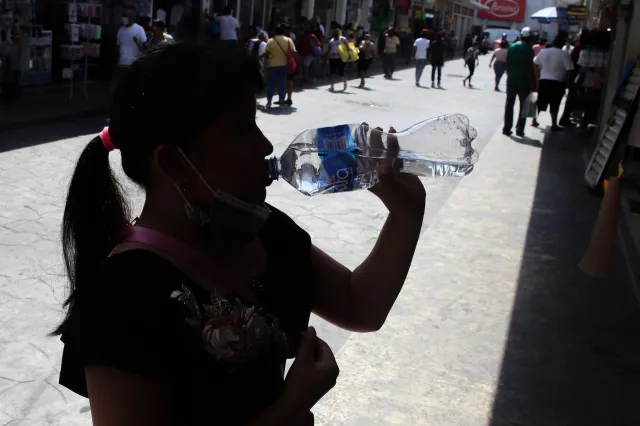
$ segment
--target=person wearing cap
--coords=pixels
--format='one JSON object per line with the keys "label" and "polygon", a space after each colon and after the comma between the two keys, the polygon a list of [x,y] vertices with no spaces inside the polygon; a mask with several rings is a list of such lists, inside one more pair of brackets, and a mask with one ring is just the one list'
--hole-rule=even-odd
{"label": "person wearing cap", "polygon": [[[522,111],[526,98],[531,92],[536,90],[536,81],[533,61],[534,59],[534,53],[531,45],[532,39],[531,29],[526,27],[521,30],[520,40],[510,45],[507,52],[506,68],[507,76],[507,93],[505,107],[503,134],[509,136],[512,134],[514,108],[516,97],[520,102],[520,111]],[[519,113],[516,128],[516,135],[523,137],[526,120]]]}
{"label": "person wearing cap", "polygon": [[420,38],[416,39],[414,43],[413,54],[416,61],[415,80],[416,86],[420,87],[420,79],[427,62],[427,52],[430,45],[430,41],[428,38],[428,29],[422,29]]}

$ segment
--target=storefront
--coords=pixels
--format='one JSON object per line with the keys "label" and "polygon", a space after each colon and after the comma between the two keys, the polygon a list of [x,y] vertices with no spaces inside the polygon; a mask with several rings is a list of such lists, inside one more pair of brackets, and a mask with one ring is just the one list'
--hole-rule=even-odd
{"label": "storefront", "polygon": [[[67,81],[74,83],[85,81],[89,79],[109,79],[117,60],[116,34],[120,27],[124,6],[119,0],[94,0],[67,2],[60,0],[0,0],[0,53],[3,64],[3,80],[8,78],[5,67],[11,68],[13,77],[18,79],[19,86],[39,85]],[[182,6],[176,7],[175,2],[158,0],[155,10],[169,23],[175,25],[181,20],[184,9]],[[137,22],[144,27],[149,27],[152,14],[152,0],[137,0],[134,5],[137,11]]]}
{"label": "storefront", "polygon": [[479,9],[477,15],[479,22],[485,28],[495,28],[516,29],[517,25],[524,22],[526,16],[525,12],[527,7],[527,0],[481,0],[480,3],[487,9]]}
{"label": "storefront", "polygon": [[29,0],[0,0],[0,81],[5,92],[15,91],[20,86],[38,85],[50,83],[53,77],[52,68],[52,32],[45,27],[36,20],[36,2]]}
{"label": "storefront", "polygon": [[472,23],[473,19],[473,9],[459,4],[454,4],[453,25],[453,30],[455,34],[456,46],[458,48],[462,47],[464,38],[467,34],[471,32]]}

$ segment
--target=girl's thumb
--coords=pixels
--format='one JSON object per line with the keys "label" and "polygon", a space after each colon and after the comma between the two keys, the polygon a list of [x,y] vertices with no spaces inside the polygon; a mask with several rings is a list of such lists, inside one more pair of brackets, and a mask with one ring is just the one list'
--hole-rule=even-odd
{"label": "girl's thumb", "polygon": [[317,343],[316,338],[316,332],[314,327],[308,327],[308,329],[301,333],[301,337],[300,346],[298,352],[298,358],[303,357],[315,357],[315,351]]}

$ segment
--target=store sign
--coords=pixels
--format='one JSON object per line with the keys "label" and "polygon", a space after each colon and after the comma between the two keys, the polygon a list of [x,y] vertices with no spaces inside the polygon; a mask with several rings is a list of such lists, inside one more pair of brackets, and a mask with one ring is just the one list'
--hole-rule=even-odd
{"label": "store sign", "polygon": [[586,9],[586,7],[582,6],[573,6],[569,5],[567,10],[568,20],[573,21],[584,21],[585,17]]}
{"label": "store sign", "polygon": [[487,6],[490,10],[478,10],[478,18],[481,19],[500,20],[516,22],[522,22],[525,18],[526,0],[481,0],[481,4]]}

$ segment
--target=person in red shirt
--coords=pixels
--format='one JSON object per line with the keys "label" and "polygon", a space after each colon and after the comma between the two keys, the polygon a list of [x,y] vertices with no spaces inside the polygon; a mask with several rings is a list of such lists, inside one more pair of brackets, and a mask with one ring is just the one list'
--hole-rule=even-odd
{"label": "person in red shirt", "polygon": [[303,80],[306,85],[310,80],[310,76],[315,76],[315,58],[322,53],[321,43],[317,36],[313,32],[313,27],[308,23],[305,27],[304,34],[298,45],[298,51],[302,59],[303,71]]}

